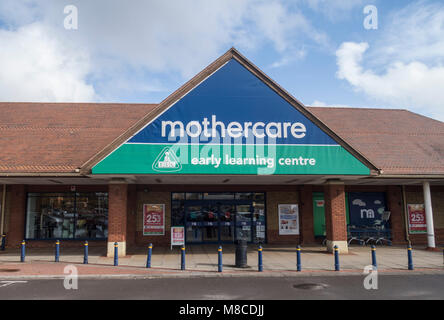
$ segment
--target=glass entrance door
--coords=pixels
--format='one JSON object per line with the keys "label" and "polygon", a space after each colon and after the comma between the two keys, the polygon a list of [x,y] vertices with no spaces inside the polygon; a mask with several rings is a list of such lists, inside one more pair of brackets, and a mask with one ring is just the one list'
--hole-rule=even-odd
{"label": "glass entrance door", "polygon": [[202,215],[203,213],[203,242],[215,242],[219,241],[219,236],[218,232],[219,220],[218,216],[219,216],[218,212],[219,212],[218,206],[211,203],[207,203],[209,204],[203,206]]}
{"label": "glass entrance door", "polygon": [[195,243],[200,242],[205,243],[228,242],[234,242],[235,238],[235,225],[236,213],[235,205],[231,204],[224,204],[219,202],[209,201],[199,201],[199,203],[187,205],[185,207],[186,241],[189,243]]}
{"label": "glass entrance door", "polygon": [[233,243],[239,240],[245,240],[248,242],[265,243],[265,229],[266,223],[265,218],[264,193],[232,193],[230,198],[227,193],[219,194],[201,194],[200,193],[185,194],[173,194],[172,207],[172,223],[174,220],[175,225],[185,225],[185,239],[187,244],[196,243]]}
{"label": "glass entrance door", "polygon": [[197,243],[206,242],[210,243],[219,241],[219,209],[217,205],[211,202],[207,202],[199,201],[199,202],[187,204],[185,207],[186,240],[188,243]]}
{"label": "glass entrance door", "polygon": [[199,243],[203,241],[202,236],[202,224],[203,220],[202,211],[202,205],[191,205],[185,207],[185,215],[186,241],[190,243]]}
{"label": "glass entrance door", "polygon": [[231,204],[222,204],[219,206],[220,236],[220,242],[234,242],[235,236],[234,228],[235,212],[235,206]]}
{"label": "glass entrance door", "polygon": [[240,205],[236,205],[236,225],[235,240],[245,240],[249,242],[253,239],[251,239],[252,232],[251,234],[252,210],[252,206],[249,204],[242,204]]}

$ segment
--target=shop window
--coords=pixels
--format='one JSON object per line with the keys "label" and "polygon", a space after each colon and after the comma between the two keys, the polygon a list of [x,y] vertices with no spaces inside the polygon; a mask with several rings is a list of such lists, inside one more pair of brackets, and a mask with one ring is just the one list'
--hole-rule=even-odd
{"label": "shop window", "polygon": [[203,199],[206,200],[230,200],[234,199],[234,194],[232,193],[203,193]]}
{"label": "shop window", "polygon": [[26,232],[26,239],[106,239],[108,231],[108,193],[97,193],[29,193],[27,199]]}
{"label": "shop window", "polygon": [[201,200],[202,198],[202,193],[186,193],[186,200]]}
{"label": "shop window", "polygon": [[236,193],[235,195],[235,199],[240,200],[252,200],[253,198],[254,193]]}
{"label": "shop window", "polygon": [[185,193],[172,193],[172,200],[185,200]]}
{"label": "shop window", "polygon": [[[173,200],[172,202],[172,206],[171,225],[174,226],[183,226],[184,224],[184,201]],[[173,195],[175,194],[174,192]]]}

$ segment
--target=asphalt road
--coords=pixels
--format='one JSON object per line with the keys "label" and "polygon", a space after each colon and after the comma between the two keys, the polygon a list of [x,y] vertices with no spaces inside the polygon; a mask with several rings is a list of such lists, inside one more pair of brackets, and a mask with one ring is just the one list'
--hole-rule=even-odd
{"label": "asphalt road", "polygon": [[314,276],[286,278],[195,278],[173,279],[79,279],[78,284],[78,289],[64,289],[64,280],[33,280],[12,282],[0,281],[0,300],[23,299],[101,299],[186,300],[273,300],[318,299],[416,299],[435,299],[444,300],[444,275],[379,275],[377,283],[378,289],[366,290],[363,284],[364,276]]}

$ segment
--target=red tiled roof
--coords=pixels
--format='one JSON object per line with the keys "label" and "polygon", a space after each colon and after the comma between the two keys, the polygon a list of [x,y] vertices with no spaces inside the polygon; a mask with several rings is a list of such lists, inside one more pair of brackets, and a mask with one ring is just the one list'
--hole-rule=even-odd
{"label": "red tiled roof", "polygon": [[0,103],[0,173],[68,173],[73,172],[94,155],[124,132],[138,120],[154,108],[156,104],[113,104],[83,103]]}
{"label": "red tiled roof", "polygon": [[307,109],[323,122],[332,130],[342,138],[354,149],[362,154],[381,170],[382,168],[384,175],[421,174],[425,175],[444,174],[444,123],[406,110],[350,108],[317,107],[307,107]]}

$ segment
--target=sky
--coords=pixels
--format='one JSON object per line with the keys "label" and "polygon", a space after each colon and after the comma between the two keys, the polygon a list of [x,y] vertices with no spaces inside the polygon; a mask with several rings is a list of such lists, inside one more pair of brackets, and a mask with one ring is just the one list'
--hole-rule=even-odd
{"label": "sky", "polygon": [[316,106],[396,108],[404,109],[444,121],[444,0],[286,0],[131,0],[0,0],[0,101],[158,103],[233,46],[303,104]]}

